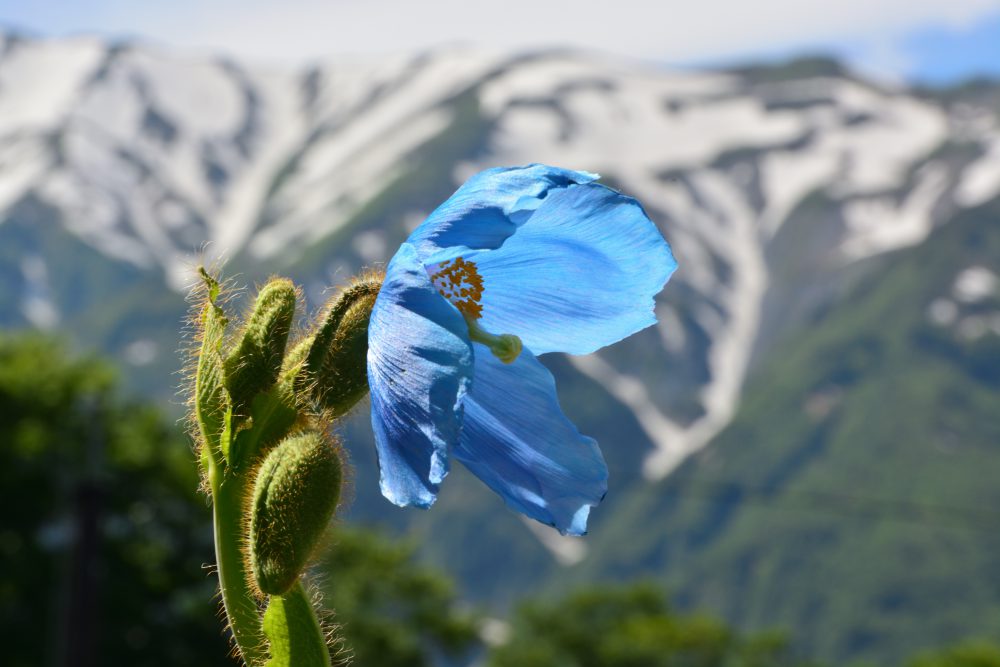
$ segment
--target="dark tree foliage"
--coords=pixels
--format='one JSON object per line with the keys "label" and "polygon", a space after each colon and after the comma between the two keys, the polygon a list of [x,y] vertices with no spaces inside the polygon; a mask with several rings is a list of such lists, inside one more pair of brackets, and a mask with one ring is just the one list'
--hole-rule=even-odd
{"label": "dark tree foliage", "polygon": [[114,373],[100,361],[71,359],[51,340],[0,335],[0,504],[4,508],[0,537],[0,627],[4,627],[4,664],[13,667],[53,664],[94,665],[126,664],[135,665],[226,664],[227,645],[216,620],[215,583],[203,565],[212,561],[211,527],[204,501],[198,496],[195,457],[186,442],[150,407],[126,402],[114,393]]}
{"label": "dark tree foliage", "polygon": [[[207,565],[214,562],[210,507],[198,489],[197,464],[188,439],[149,405],[124,400],[116,391],[115,372],[102,361],[73,358],[51,339],[0,334],[0,507],[0,625],[4,633],[4,667],[146,665],[235,665],[220,623],[216,581]],[[412,563],[412,549],[346,526],[336,531],[313,574],[325,591],[325,606],[336,609],[335,621],[356,666],[433,665],[439,656],[459,656],[475,642],[474,618],[457,610],[450,580]]]}
{"label": "dark tree foliage", "polygon": [[330,546],[316,567],[326,607],[336,611],[332,620],[340,626],[339,633],[357,666],[400,667],[422,667],[465,657],[477,642],[475,617],[456,608],[452,582],[434,571],[413,564],[413,546],[406,544],[394,544],[369,531],[341,527],[334,532]]}
{"label": "dark tree foliage", "polygon": [[981,640],[966,642],[945,650],[924,653],[909,663],[909,667],[1000,667],[1000,646]]}
{"label": "dark tree foliage", "polygon": [[493,667],[787,667],[804,665],[789,654],[781,635],[767,634],[750,637],[741,637],[716,620],[700,616],[680,616],[671,611],[663,593],[653,585],[638,584],[621,588],[597,588],[575,593],[556,603],[530,603],[522,606],[514,616],[511,636],[508,642],[492,651],[488,664]]}

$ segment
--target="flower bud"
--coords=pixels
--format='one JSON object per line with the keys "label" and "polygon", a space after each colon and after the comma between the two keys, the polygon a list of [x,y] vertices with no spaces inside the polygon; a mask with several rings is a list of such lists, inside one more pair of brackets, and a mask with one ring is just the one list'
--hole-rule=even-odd
{"label": "flower bud", "polygon": [[347,288],[332,302],[321,324],[311,338],[311,345],[302,368],[296,380],[297,389],[310,392],[313,399],[334,418],[347,413],[368,391],[367,371],[368,327],[370,316],[381,285],[381,279],[362,279]]}
{"label": "flower bud", "polygon": [[279,374],[296,304],[296,291],[292,281],[285,279],[272,279],[259,291],[252,313],[245,326],[241,337],[224,362],[226,385],[234,404],[234,412],[243,415],[253,398],[273,386]]}
{"label": "flower bud", "polygon": [[304,569],[332,516],[339,498],[342,474],[340,458],[332,442],[319,432],[305,432],[285,438],[266,456],[256,475],[251,503],[248,540],[250,568],[261,592],[271,595],[281,595],[291,587]]}
{"label": "flower bud", "polygon": [[222,310],[216,304],[220,289],[219,282],[202,267],[201,274],[204,283],[205,299],[198,321],[198,327],[201,344],[197,359],[193,400],[194,416],[199,428],[203,448],[201,454],[203,469],[207,472],[209,460],[215,460],[216,453],[221,449],[220,440],[224,425],[224,417],[228,407],[228,398],[223,387],[222,359],[220,353],[227,320]]}

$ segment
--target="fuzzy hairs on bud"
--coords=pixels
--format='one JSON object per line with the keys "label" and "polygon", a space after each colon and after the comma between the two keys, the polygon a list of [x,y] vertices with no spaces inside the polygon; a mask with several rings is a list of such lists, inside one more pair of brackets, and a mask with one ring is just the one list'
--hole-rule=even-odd
{"label": "fuzzy hairs on bud", "polygon": [[368,333],[369,320],[382,282],[381,275],[368,275],[357,279],[332,300],[318,326],[304,344],[309,347],[300,351],[304,359],[295,381],[297,390],[308,393],[330,419],[335,419],[345,414],[368,393],[367,367]]}
{"label": "fuzzy hairs on bud", "polygon": [[297,290],[289,279],[273,278],[259,290],[252,312],[246,323],[241,335],[224,362],[226,387],[233,400],[235,412],[242,414],[250,404],[255,396],[268,390],[273,386],[279,375],[296,306]]}
{"label": "fuzzy hairs on bud", "polygon": [[286,437],[267,454],[257,471],[249,507],[248,559],[251,571],[260,591],[269,595],[282,595],[293,585],[306,566],[333,515],[339,499],[343,474],[339,452],[329,437],[321,432],[307,431]]}

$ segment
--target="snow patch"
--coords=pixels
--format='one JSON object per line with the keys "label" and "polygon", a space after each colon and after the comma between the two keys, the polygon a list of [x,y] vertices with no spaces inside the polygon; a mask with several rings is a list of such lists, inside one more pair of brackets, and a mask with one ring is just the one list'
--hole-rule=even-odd
{"label": "snow patch", "polygon": [[510,624],[502,619],[488,617],[482,619],[479,623],[478,630],[479,636],[485,644],[492,647],[505,645],[509,642],[513,634]]}
{"label": "snow patch", "polygon": [[956,278],[952,291],[954,298],[958,301],[964,303],[976,303],[987,299],[996,294],[999,282],[997,275],[991,270],[983,266],[972,266],[962,271]]}
{"label": "snow patch", "polygon": [[902,185],[911,166],[939,146],[948,137],[948,117],[940,108],[907,96],[882,93],[853,82],[842,81],[832,86],[833,94],[843,108],[857,114],[866,114],[871,121],[857,125],[843,125],[818,134],[814,148],[821,152],[833,152],[842,156],[846,163],[842,178],[837,184],[837,190],[842,196],[869,194],[885,191]]}
{"label": "snow patch", "polygon": [[970,207],[981,205],[992,199],[1000,194],[1000,137],[993,137],[986,145],[985,154],[966,167],[962,174],[954,194],[956,202],[961,206]]}
{"label": "snow patch", "polygon": [[946,191],[949,181],[948,171],[942,164],[930,163],[919,172],[917,183],[902,203],[897,204],[893,197],[886,196],[854,199],[845,204],[843,211],[849,234],[842,246],[842,251],[849,260],[856,260],[890,250],[917,244],[925,239],[933,226],[932,212],[935,205]]}
{"label": "snow patch", "polygon": [[134,341],[125,347],[124,352],[124,358],[130,364],[136,366],[142,366],[150,364],[157,358],[159,351],[159,347],[156,342],[148,339],[140,339]]}
{"label": "snow patch", "polygon": [[800,151],[776,151],[767,154],[761,162],[761,175],[762,185],[765,195],[766,206],[761,216],[761,228],[768,237],[773,237],[792,210],[808,195],[833,181],[841,165],[841,157],[835,152],[807,148]]}
{"label": "snow patch", "polygon": [[630,410],[636,418],[643,431],[655,446],[656,463],[647,466],[647,473],[649,477],[659,476],[680,464],[696,447],[698,443],[692,445],[690,436],[685,430],[667,417],[658,407],[643,383],[638,379],[619,372],[596,354],[584,356],[573,356],[568,358],[575,368],[596,382]]}
{"label": "snow patch", "polygon": [[587,544],[578,537],[564,536],[551,528],[526,517],[521,516],[522,523],[528,527],[530,531],[555,558],[560,565],[571,566],[583,561],[586,557],[588,550]]}
{"label": "snow patch", "polygon": [[38,255],[29,255],[22,258],[21,263],[21,270],[24,281],[24,292],[22,296],[22,312],[27,320],[34,326],[40,330],[49,331],[55,328],[60,320],[58,309],[52,299],[48,276],[48,270],[44,259]]}
{"label": "snow patch", "polygon": [[0,213],[18,201],[43,175],[49,167],[51,161],[42,142],[28,137],[15,137],[0,141]]}
{"label": "snow patch", "polygon": [[261,230],[251,241],[249,248],[255,257],[265,258],[305,242],[313,242],[331,233],[348,221],[353,213],[365,202],[370,200],[401,173],[404,167],[399,158],[444,130],[451,120],[451,115],[443,110],[433,110],[400,125],[395,118],[381,118],[382,125],[372,118],[371,125],[351,134],[350,138],[338,134],[319,141],[304,161],[301,172],[274,203],[282,224]]}
{"label": "snow patch", "polygon": [[371,263],[386,259],[388,247],[384,232],[377,230],[370,230],[356,235],[352,241],[352,246],[364,262]]}
{"label": "snow patch", "polygon": [[675,354],[682,352],[687,341],[687,338],[683,324],[675,309],[669,306],[664,305],[657,308],[657,323],[656,328],[665,349]]}
{"label": "snow patch", "polygon": [[955,322],[958,316],[958,307],[953,301],[943,298],[938,298],[929,304],[927,311],[927,317],[933,323],[939,326],[950,326]]}
{"label": "snow patch", "polygon": [[134,82],[137,78],[148,82],[144,92],[148,95],[153,107],[161,111],[181,128],[196,128],[200,134],[211,136],[230,133],[242,123],[244,111],[244,99],[235,79],[227,73],[218,61],[181,58],[145,49],[131,51],[122,62],[123,74]]}
{"label": "snow patch", "polygon": [[762,303],[768,280],[757,220],[741,192],[720,175],[707,171],[694,174],[693,182],[704,197],[716,205],[715,217],[727,228],[731,242],[724,256],[732,268],[735,277],[728,286],[719,286],[718,290],[726,292],[723,302],[728,312],[726,319],[718,319],[714,310],[711,318],[701,317],[701,324],[710,335],[712,343],[707,356],[711,379],[702,389],[700,395],[705,415],[685,428],[683,444],[653,453],[647,460],[644,471],[649,478],[658,479],[668,475],[686,457],[703,447],[728,424],[735,413],[759,326]]}
{"label": "snow patch", "polygon": [[298,106],[297,87],[290,77],[264,72],[253,77],[254,87],[261,100],[258,107],[260,130],[269,140],[261,143],[253,159],[237,176],[225,195],[222,205],[216,214],[209,218],[211,237],[218,251],[226,254],[237,252],[253,234],[261,211],[265,206],[273,178],[307,139],[308,128]]}
{"label": "snow patch", "polygon": [[[671,84],[685,79],[668,76],[651,86],[650,77],[593,69],[587,74],[577,72],[584,84],[557,94],[552,93],[571,82],[556,79],[564,68],[574,72],[578,64],[557,63],[547,66],[539,65],[488,85],[482,93],[483,109],[495,115],[499,125],[493,149],[510,164],[537,161],[575,166],[614,173],[628,165],[660,171],[701,166],[734,147],[765,147],[794,140],[805,130],[797,114],[768,112],[758,100],[747,97],[729,96],[709,103],[692,102],[669,112],[664,100],[683,97],[683,88],[671,91]],[[537,90],[549,91],[537,99],[557,104],[522,104]],[[611,86],[585,86],[593,79],[610,81]],[[727,79],[706,76],[704,81],[727,83]]]}
{"label": "snow patch", "polygon": [[28,41],[21,44],[0,61],[0,137],[12,133],[53,131],[65,116],[78,102],[81,87],[100,63],[105,51],[103,44],[95,38],[75,38],[62,40]]}

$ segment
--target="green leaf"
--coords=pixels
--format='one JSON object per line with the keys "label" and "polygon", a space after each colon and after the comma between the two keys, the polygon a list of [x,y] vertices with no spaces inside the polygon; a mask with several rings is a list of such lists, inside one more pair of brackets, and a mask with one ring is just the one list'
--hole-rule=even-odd
{"label": "green leaf", "polygon": [[203,267],[199,267],[199,273],[208,291],[208,299],[209,303],[214,303],[218,298],[220,291],[220,286],[218,280],[213,276]]}

